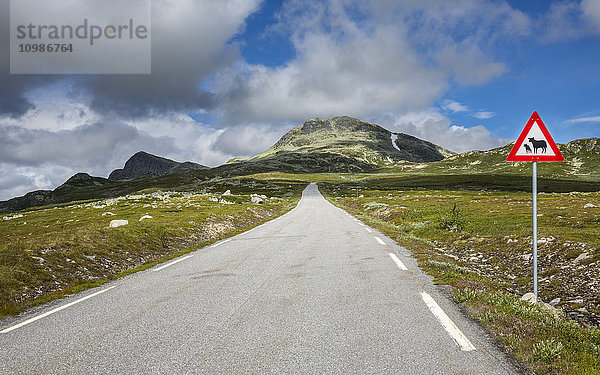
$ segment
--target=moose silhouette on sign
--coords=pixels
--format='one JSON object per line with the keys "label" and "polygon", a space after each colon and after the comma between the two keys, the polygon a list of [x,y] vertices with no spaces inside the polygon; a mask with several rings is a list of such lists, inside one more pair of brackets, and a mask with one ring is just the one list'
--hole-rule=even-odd
{"label": "moose silhouette on sign", "polygon": [[[537,149],[541,149],[543,153],[546,153],[547,146],[547,142],[544,140],[535,140],[534,136],[530,138],[528,138],[529,142],[531,143],[533,147],[534,153],[537,153]],[[527,151],[528,148],[527,145],[525,145]]]}
{"label": "moose silhouette on sign", "polygon": [[532,151],[530,147],[528,146],[530,145],[525,144],[523,145],[526,151],[526,153],[531,153]]}

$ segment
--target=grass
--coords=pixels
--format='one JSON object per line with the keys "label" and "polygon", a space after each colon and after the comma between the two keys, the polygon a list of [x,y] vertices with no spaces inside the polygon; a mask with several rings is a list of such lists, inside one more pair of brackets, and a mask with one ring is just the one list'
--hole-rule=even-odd
{"label": "grass", "polygon": [[[34,306],[149,267],[187,252],[194,251],[220,239],[242,232],[286,212],[296,205],[305,184],[293,182],[263,183],[257,182],[255,187],[229,181],[221,181],[209,186],[203,186],[202,191],[162,191],[156,190],[115,198],[66,204],[10,214],[0,218],[0,316],[14,315]],[[250,193],[265,194],[270,198],[263,204],[250,204]],[[112,219],[129,220],[129,225],[115,228],[107,228]],[[230,189],[233,195],[220,195]],[[153,217],[139,221],[145,214]],[[206,193],[210,188],[215,192]]]}
{"label": "grass", "polygon": [[321,182],[320,189],[330,201],[375,227],[411,250],[422,269],[432,275],[436,283],[449,285],[453,288],[456,301],[461,304],[496,337],[497,342],[536,374],[600,374],[600,331],[596,328],[600,318],[600,271],[600,208],[583,208],[588,202],[600,206],[600,192],[541,193],[538,198],[540,298],[544,301],[561,298],[558,308],[564,311],[557,316],[550,310],[520,301],[519,296],[532,290],[531,267],[531,197],[528,192],[457,190],[400,189],[385,183],[386,179],[367,179],[356,199],[355,182]]}

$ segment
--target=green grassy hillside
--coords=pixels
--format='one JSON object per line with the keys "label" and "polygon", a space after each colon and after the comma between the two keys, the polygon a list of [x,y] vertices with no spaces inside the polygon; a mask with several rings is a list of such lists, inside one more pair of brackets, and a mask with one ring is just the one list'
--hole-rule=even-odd
{"label": "green grassy hillside", "polygon": [[[421,162],[428,162],[440,160],[447,156],[453,155],[453,153],[433,144],[414,137],[403,134],[394,134],[380,126],[349,117],[343,116],[342,117],[310,119],[303,124],[292,129],[279,140],[275,145],[265,152],[253,157],[248,161],[263,161],[271,159],[277,159],[282,155],[292,153],[316,160],[318,156],[325,153],[329,154],[340,155],[352,161],[372,166],[370,169],[393,164],[400,161]],[[344,164],[332,165],[335,171],[341,171],[348,170]],[[395,147],[392,141],[393,134],[396,142]]]}

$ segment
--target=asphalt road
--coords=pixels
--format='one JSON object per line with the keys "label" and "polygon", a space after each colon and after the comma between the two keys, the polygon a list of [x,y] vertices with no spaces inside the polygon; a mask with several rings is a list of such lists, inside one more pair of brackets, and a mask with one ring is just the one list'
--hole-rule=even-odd
{"label": "asphalt road", "polygon": [[191,253],[187,256],[51,304],[26,315],[0,323],[0,374],[237,374],[278,373],[328,374],[507,374],[517,373],[478,327],[462,315],[455,305],[436,288],[405,250],[377,231],[369,228],[323,199],[315,185],[309,185],[298,206],[287,214],[250,231]]}

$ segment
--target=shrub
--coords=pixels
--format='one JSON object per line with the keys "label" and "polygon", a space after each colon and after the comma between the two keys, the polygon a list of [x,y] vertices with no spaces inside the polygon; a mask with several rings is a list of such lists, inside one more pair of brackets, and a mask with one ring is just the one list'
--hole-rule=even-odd
{"label": "shrub", "polygon": [[461,210],[457,206],[455,202],[452,208],[448,211],[444,213],[439,214],[437,220],[439,228],[453,232],[463,232],[467,224],[466,220],[462,214]]}

